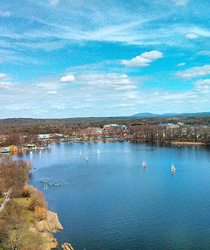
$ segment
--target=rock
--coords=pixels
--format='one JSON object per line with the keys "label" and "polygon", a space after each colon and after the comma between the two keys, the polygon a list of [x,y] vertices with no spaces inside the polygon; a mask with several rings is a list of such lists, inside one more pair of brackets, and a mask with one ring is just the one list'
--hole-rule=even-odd
{"label": "rock", "polygon": [[48,233],[42,233],[42,235],[48,242],[49,243],[45,243],[42,247],[43,250],[50,250],[58,247],[58,243],[56,239],[54,238],[52,234]]}
{"label": "rock", "polygon": [[59,221],[57,214],[53,212],[49,211],[47,211],[47,215],[46,219],[40,221],[36,223],[36,227],[38,231],[42,232],[46,232],[55,233],[58,231],[63,229],[63,228]]}
{"label": "rock", "polygon": [[62,246],[63,249],[66,250],[74,250],[70,243],[64,243]]}
{"label": "rock", "polygon": [[39,232],[50,232],[50,228],[49,223],[45,220],[47,219],[43,220],[42,220],[36,223],[36,227]]}
{"label": "rock", "polygon": [[46,219],[50,226],[50,231],[54,233],[60,230],[63,230],[63,228],[60,222],[59,221],[57,213],[56,213],[49,211],[47,213],[47,217]]}

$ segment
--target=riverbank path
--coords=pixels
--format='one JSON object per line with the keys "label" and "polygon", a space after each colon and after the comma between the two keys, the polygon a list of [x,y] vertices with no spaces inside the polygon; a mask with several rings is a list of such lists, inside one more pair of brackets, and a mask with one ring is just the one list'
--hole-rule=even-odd
{"label": "riverbank path", "polygon": [[5,198],[3,202],[0,206],[0,214],[4,208],[9,200],[10,200],[10,195],[11,191],[9,189],[9,191],[4,193],[4,196]]}

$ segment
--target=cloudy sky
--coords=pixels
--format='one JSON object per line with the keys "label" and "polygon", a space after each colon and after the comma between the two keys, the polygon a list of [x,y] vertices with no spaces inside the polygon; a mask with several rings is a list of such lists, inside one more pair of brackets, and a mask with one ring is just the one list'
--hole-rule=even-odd
{"label": "cloudy sky", "polygon": [[210,111],[210,21],[209,17],[210,7],[207,0],[112,0],[108,1],[94,0],[2,0],[0,6],[0,118],[19,117],[53,118],[99,116],[125,116],[143,112],[164,113],[201,112]]}

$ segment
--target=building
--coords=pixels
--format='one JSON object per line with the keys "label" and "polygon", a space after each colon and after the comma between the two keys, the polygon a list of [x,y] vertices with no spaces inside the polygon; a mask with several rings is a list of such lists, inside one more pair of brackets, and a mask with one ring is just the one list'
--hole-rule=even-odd
{"label": "building", "polygon": [[10,147],[4,147],[1,149],[1,153],[10,153]]}

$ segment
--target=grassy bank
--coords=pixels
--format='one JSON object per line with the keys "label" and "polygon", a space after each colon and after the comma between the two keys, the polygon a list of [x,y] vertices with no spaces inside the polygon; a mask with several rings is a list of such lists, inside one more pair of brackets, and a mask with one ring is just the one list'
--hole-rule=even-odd
{"label": "grassy bank", "polygon": [[[47,216],[47,211],[45,207],[41,208],[35,205],[35,209],[32,208],[33,198],[14,198],[9,201],[0,215],[0,249],[13,249],[14,245],[17,246],[16,242],[18,239],[18,249],[25,250],[49,250],[57,246],[57,241],[50,232],[43,231],[39,229],[37,225],[43,221],[45,221]],[[1,199],[2,202],[5,199]],[[12,240],[11,242],[10,237]]]}

